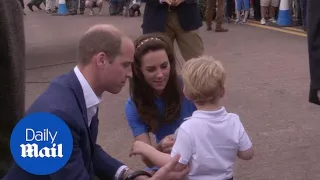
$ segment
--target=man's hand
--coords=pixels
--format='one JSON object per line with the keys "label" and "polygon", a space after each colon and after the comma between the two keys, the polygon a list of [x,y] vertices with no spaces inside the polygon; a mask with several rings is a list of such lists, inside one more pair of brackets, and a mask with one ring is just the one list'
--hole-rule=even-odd
{"label": "man's hand", "polygon": [[172,4],[170,5],[174,6],[178,6],[186,0],[172,0]]}
{"label": "man's hand", "polygon": [[175,141],[174,135],[170,135],[166,136],[166,137],[162,139],[157,148],[160,151],[164,153],[171,153],[171,151]]}
{"label": "man's hand", "polygon": [[186,166],[186,168],[178,170],[177,166],[179,166],[179,161],[180,157],[181,156],[177,155],[173,158],[172,158],[170,162],[158,170],[150,180],[177,180],[184,179],[184,177],[188,174],[189,170],[188,166]]}
{"label": "man's hand", "polygon": [[320,102],[320,89],[319,91],[318,89],[317,94],[319,100]]}

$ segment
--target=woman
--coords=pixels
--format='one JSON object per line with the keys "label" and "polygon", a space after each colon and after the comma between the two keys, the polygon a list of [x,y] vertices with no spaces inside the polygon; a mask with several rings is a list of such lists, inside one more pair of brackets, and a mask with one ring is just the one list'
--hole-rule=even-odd
{"label": "woman", "polygon": [[[131,128],[135,140],[142,141],[146,143],[151,144],[150,132],[154,134],[156,138],[156,148],[163,152],[170,153],[172,147],[174,142],[172,135],[175,131],[182,123],[185,118],[191,116],[196,109],[194,104],[186,99],[183,95],[182,90],[182,84],[177,75],[175,65],[176,61],[170,41],[165,35],[152,33],[142,36],[135,41],[135,53],[134,62],[132,66],[133,72],[133,76],[130,82],[130,97],[126,104],[125,110],[128,123]],[[146,158],[142,157],[143,162],[149,167],[154,167]]]}

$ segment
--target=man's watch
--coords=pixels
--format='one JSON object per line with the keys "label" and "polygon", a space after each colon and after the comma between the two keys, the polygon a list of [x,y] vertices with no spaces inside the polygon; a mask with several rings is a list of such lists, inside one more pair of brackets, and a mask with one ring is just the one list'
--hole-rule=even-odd
{"label": "man's watch", "polygon": [[147,173],[149,172],[143,171],[136,171],[132,173],[125,178],[125,180],[133,180],[139,176],[143,176],[152,177],[151,174]]}

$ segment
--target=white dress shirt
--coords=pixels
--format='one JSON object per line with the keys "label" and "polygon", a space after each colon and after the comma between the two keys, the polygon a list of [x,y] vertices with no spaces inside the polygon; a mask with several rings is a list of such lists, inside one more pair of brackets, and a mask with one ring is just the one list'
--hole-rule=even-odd
{"label": "white dress shirt", "polygon": [[249,138],[240,120],[238,115],[232,113],[228,113],[224,107],[222,108],[216,111],[202,111],[198,110],[193,113],[191,117],[186,120],[179,128],[177,132],[177,138],[172,150],[171,155],[173,157],[177,154],[181,155],[179,163],[187,165],[186,164],[190,163],[190,170],[187,180],[225,180],[233,177],[233,166],[237,156],[237,152],[247,150],[252,147],[252,143]]}
{"label": "white dress shirt", "polygon": [[[88,82],[80,71],[78,67],[76,66],[74,69],[74,71],[81,85],[83,92],[87,110],[88,123],[88,127],[90,127],[91,122],[94,115],[96,114],[98,107],[101,102],[101,98],[97,97],[97,96],[92,89]],[[115,180],[118,180],[121,172],[128,167],[123,165],[117,171],[115,175]]]}

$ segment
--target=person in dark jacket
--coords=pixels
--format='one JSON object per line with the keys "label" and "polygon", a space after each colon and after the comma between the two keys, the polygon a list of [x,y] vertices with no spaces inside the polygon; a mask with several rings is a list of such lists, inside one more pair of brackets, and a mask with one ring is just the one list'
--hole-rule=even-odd
{"label": "person in dark jacket", "polygon": [[202,39],[199,32],[199,29],[202,25],[202,21],[200,11],[196,0],[147,0],[146,3],[144,12],[142,28],[143,30],[143,34],[154,33],[163,33],[167,35],[170,39],[172,43],[176,40],[178,46],[180,50],[182,56],[185,61],[203,55],[204,51],[204,47]]}
{"label": "person in dark jacket", "polygon": [[23,18],[23,13],[22,9],[24,5],[22,0],[0,0],[0,73],[0,80],[1,84],[0,89],[0,113],[2,117],[0,121],[0,180],[3,177],[10,167],[13,160],[10,150],[10,139],[11,133],[16,123],[23,117],[24,111],[24,102],[25,96],[24,92],[25,78],[25,42]]}
{"label": "person in dark jacket", "polygon": [[319,13],[320,1],[318,0],[309,0],[307,4],[307,10],[306,14],[307,20],[308,45],[309,56],[309,60],[310,76],[311,80],[309,98],[309,102],[315,104],[320,105],[320,33],[319,29],[320,21],[320,11]]}

